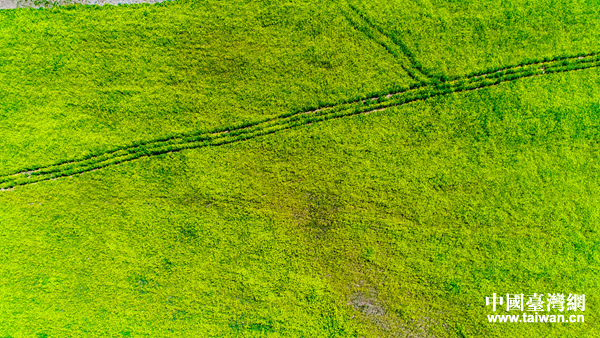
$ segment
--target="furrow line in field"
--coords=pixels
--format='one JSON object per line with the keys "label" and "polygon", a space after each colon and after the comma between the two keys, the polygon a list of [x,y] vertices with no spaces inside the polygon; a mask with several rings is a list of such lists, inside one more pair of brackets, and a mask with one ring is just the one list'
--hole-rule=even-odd
{"label": "furrow line in field", "polygon": [[[368,27],[361,27],[357,24],[352,22],[347,13],[346,17],[356,29],[363,31],[368,37],[372,39],[386,49],[391,54],[401,61],[407,61],[411,65],[409,66],[401,64],[402,67],[411,78],[418,80],[425,80],[431,76],[425,72],[425,71],[414,55],[402,40],[393,35],[386,32],[363,13],[355,6],[351,4],[347,4],[351,9]],[[400,53],[399,54],[393,46],[396,46]]]}
{"label": "furrow line in field", "polygon": [[388,35],[384,33],[367,20],[365,16],[357,9],[354,6],[350,5],[350,11],[342,11],[342,13],[351,26],[358,31],[364,34],[375,43],[382,47],[398,61],[398,64],[411,79],[418,82],[425,81],[428,77],[411,65],[411,61],[401,47],[396,44]]}

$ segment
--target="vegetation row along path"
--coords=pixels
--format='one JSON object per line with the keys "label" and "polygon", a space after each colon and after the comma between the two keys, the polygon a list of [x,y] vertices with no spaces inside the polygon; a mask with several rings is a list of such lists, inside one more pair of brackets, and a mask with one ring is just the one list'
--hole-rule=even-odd
{"label": "vegetation row along path", "polygon": [[600,53],[588,53],[573,56],[535,61],[474,74],[463,77],[457,77],[444,82],[437,82],[422,83],[406,90],[384,92],[368,98],[301,112],[295,112],[264,120],[233,127],[225,127],[211,131],[177,135],[160,139],[132,144],[101,153],[89,155],[83,158],[60,162],[50,165],[23,169],[14,173],[0,176],[0,191],[10,190],[15,187],[87,172],[145,157],[209,146],[217,146],[241,141],[291,128],[342,117],[368,113],[425,99],[465,91],[470,91],[532,76],[600,67]]}

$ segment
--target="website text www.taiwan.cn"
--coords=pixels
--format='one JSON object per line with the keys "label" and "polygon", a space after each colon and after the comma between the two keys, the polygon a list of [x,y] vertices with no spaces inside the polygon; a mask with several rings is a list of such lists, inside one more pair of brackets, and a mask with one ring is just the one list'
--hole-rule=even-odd
{"label": "website text www.taiwan.cn", "polygon": [[521,294],[512,294],[500,295],[495,293],[490,297],[486,297],[486,306],[494,312],[487,315],[488,322],[493,323],[583,323],[585,320],[583,312],[585,311],[585,294],[568,294],[561,293],[539,294],[535,293],[531,295]]}

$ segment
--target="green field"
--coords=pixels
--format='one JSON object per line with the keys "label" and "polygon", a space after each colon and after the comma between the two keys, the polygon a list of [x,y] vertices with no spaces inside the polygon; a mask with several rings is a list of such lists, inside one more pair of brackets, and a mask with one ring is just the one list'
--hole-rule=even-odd
{"label": "green field", "polygon": [[[600,4],[596,1],[310,1],[175,1],[152,5],[80,6],[0,11],[0,337],[599,337],[600,238]],[[493,294],[586,294],[586,310],[562,314],[585,314],[584,323],[489,323],[487,315],[495,314],[485,300]]]}

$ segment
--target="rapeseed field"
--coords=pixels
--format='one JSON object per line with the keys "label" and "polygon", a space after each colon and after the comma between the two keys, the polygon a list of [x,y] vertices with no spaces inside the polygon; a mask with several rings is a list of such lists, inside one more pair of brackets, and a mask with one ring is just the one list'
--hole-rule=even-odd
{"label": "rapeseed field", "polygon": [[600,3],[589,1],[340,1],[257,1],[177,0],[149,5],[99,6],[73,5],[0,11],[0,337],[595,337],[600,334],[597,298],[600,293]]}

